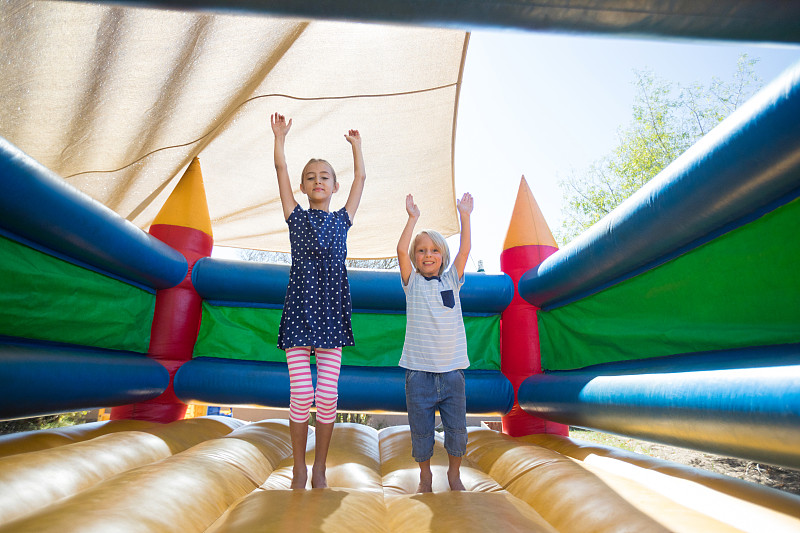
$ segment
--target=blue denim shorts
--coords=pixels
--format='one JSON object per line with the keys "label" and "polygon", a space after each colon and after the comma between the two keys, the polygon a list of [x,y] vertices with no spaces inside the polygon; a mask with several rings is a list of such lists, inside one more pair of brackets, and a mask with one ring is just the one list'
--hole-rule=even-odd
{"label": "blue denim shorts", "polygon": [[466,399],[464,374],[461,369],[443,373],[434,373],[422,371],[406,370],[405,390],[410,429],[412,438],[412,455],[417,462],[424,462],[432,457],[435,438],[435,415],[438,407],[445,435],[444,446],[448,454],[457,457],[463,456],[466,452],[467,437],[466,426]]}

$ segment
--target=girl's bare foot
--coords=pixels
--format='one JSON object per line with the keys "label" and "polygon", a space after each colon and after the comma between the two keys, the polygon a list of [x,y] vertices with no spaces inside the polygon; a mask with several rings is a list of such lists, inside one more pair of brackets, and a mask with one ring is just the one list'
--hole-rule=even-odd
{"label": "girl's bare foot", "polygon": [[324,466],[318,470],[317,466],[312,468],[312,478],[311,480],[312,488],[327,488],[326,473],[325,467]]}
{"label": "girl's bare foot", "polygon": [[293,476],[291,484],[291,489],[305,489],[307,481],[307,471],[305,466],[301,467],[293,467]]}

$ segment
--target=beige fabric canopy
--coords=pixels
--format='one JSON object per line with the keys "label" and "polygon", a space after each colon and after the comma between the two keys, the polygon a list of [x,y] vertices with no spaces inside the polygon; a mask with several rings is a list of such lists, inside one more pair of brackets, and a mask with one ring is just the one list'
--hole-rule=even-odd
{"label": "beige fabric canopy", "polygon": [[[404,195],[413,193],[423,214],[419,226],[435,228],[447,236],[458,231],[453,182],[453,151],[458,95],[468,35],[461,31],[184,12],[63,2],[0,1],[0,134],[75,186],[146,231],[193,156],[200,157],[216,245],[288,251],[288,231],[282,216],[272,157],[273,140],[268,117],[275,110],[294,120],[286,145],[290,173],[299,180],[300,171],[310,156],[330,160],[342,184],[331,205],[334,210],[344,205],[353,176],[352,151],[343,135],[351,128],[361,131],[367,171],[366,191],[348,241],[350,257],[375,258],[395,255],[396,240],[405,222]],[[308,205],[298,188],[296,196],[301,205]]]}

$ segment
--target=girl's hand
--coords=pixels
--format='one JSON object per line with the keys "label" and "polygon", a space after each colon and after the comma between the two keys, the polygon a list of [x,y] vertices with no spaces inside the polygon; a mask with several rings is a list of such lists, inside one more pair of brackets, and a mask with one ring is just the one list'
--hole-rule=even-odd
{"label": "girl's hand", "polygon": [[462,214],[470,214],[473,209],[473,198],[470,193],[466,193],[462,196],[461,200],[457,201],[457,210]]}
{"label": "girl's hand", "polygon": [[271,126],[273,133],[276,137],[285,137],[288,133],[292,125],[292,119],[289,119],[287,124],[285,117],[276,112],[271,117]]}
{"label": "girl's hand", "polygon": [[406,198],[406,209],[409,217],[417,219],[420,215],[420,211],[418,207],[414,202],[412,194],[408,194]]}
{"label": "girl's hand", "polygon": [[359,131],[351,129],[345,136],[346,139],[351,145],[360,147],[361,143],[361,137]]}

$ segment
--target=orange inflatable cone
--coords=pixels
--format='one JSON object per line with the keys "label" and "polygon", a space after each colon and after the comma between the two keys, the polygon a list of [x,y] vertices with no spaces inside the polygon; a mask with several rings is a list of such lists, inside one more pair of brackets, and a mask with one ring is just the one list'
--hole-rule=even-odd
{"label": "orange inflatable cone", "polygon": [[500,259],[501,270],[512,278],[515,288],[514,298],[501,317],[501,371],[510,380],[515,392],[515,400],[513,409],[501,419],[503,432],[512,436],[520,436],[539,433],[553,433],[568,436],[568,426],[546,421],[528,414],[521,409],[516,399],[517,389],[528,376],[542,372],[537,317],[538,308],[530,304],[520,297],[517,284],[524,273],[537,266],[559,248],[523,175]]}
{"label": "orange inflatable cone", "polygon": [[178,286],[157,291],[148,355],[166,367],[170,374],[170,385],[162,395],[147,402],[112,408],[111,419],[138,419],[166,423],[181,419],[185,416],[187,406],[175,396],[172,382],[175,374],[182,364],[191,359],[199,330],[202,311],[202,299],[195,290],[191,281],[191,275],[194,265],[200,258],[210,256],[213,246],[213,238],[207,202],[199,160],[195,157],[150,227],[150,234],[181,252],[187,260],[189,268],[185,278]]}

